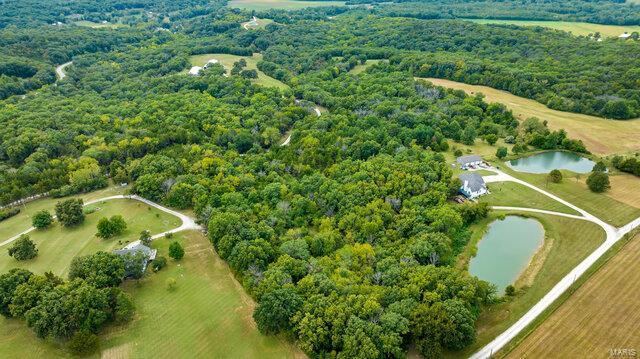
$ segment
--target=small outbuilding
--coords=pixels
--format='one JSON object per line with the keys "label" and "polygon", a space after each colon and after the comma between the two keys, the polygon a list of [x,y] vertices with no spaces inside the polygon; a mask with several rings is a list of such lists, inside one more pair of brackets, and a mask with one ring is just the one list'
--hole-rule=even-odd
{"label": "small outbuilding", "polygon": [[216,59],[210,59],[210,61],[209,59],[205,65],[204,64],[204,69],[207,69],[208,68],[212,65],[219,63],[220,62]]}
{"label": "small outbuilding", "polygon": [[624,32],[624,33],[618,36],[618,38],[622,39],[626,39],[632,36],[631,35],[631,34],[627,32]]}
{"label": "small outbuilding", "polygon": [[196,76],[198,76],[202,70],[203,68],[199,66],[193,66],[189,71],[189,75]]}
{"label": "small outbuilding", "polygon": [[459,178],[461,181],[462,185],[460,188],[460,192],[465,196],[470,199],[474,199],[489,192],[488,191],[487,187],[481,175],[475,172],[466,173],[460,174]]}
{"label": "small outbuilding", "polygon": [[483,160],[481,156],[477,155],[465,155],[467,156],[462,156],[457,158],[456,161],[459,165],[461,169],[465,169],[465,170],[473,166],[477,166],[483,163]]}

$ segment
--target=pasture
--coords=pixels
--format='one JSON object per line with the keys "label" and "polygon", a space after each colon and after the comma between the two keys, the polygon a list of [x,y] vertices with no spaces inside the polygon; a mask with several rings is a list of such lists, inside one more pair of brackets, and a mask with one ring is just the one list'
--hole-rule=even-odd
{"label": "pasture", "polygon": [[605,238],[604,231],[598,226],[590,222],[568,218],[543,214],[506,211],[495,211],[486,219],[472,226],[473,234],[471,240],[460,257],[458,267],[465,268],[468,261],[474,254],[478,242],[484,234],[487,224],[504,214],[515,214],[533,218],[541,222],[545,231],[545,242],[541,249],[535,254],[529,266],[521,275],[515,285],[517,291],[515,297],[507,297],[505,301],[484,307],[476,323],[477,339],[472,345],[460,352],[448,353],[447,357],[467,357],[489,342],[515,322],[554,286],[567,273],[601,244]]}
{"label": "pasture", "polygon": [[[586,179],[589,174],[576,174],[568,171],[560,170],[563,174],[563,179],[561,183],[551,183],[546,180],[546,174],[532,174],[515,171],[502,164],[501,169],[505,172],[515,177],[526,181],[540,188],[552,193],[592,214],[608,223],[618,227],[622,226],[639,217],[640,217],[640,208],[618,201],[607,192],[603,193],[595,193],[590,191],[586,184]],[[640,181],[635,178],[637,187]],[[630,181],[628,186],[633,187]],[[631,198],[636,198],[634,193]]]}
{"label": "pasture", "polygon": [[366,60],[364,64],[359,64],[357,65],[348,72],[355,75],[356,75],[363,72],[368,68],[382,61],[383,60],[379,60],[375,59],[373,60]]}
{"label": "pasture", "polygon": [[637,254],[640,250],[640,236],[636,236],[598,270],[510,352],[505,356],[509,358],[576,357],[612,357],[609,349],[620,348],[629,348],[637,350],[640,346],[640,337],[638,333],[640,329],[640,313],[637,309],[637,292],[640,288],[640,265],[637,259]]}
{"label": "pasture", "polygon": [[252,57],[226,54],[204,54],[191,56],[190,61],[192,66],[204,66],[210,59],[216,59],[225,69],[228,75],[233,67],[233,64],[241,59],[245,59],[247,65],[245,69],[249,70],[254,69],[258,71],[258,78],[253,80],[254,83],[268,87],[276,87],[280,89],[287,89],[290,87],[284,83],[265,74],[261,71],[257,69],[257,64],[262,58],[262,54],[254,53]]}
{"label": "pasture", "polygon": [[269,19],[262,19],[256,18],[256,21],[250,20],[252,21],[245,22],[241,24],[242,27],[248,30],[253,29],[257,29],[266,27],[268,24],[273,23],[273,20]]}
{"label": "pasture", "polygon": [[534,117],[548,121],[549,128],[553,130],[565,129],[569,137],[582,140],[590,152],[600,155],[620,154],[640,151],[640,141],[636,140],[640,137],[640,119],[623,121],[619,120],[610,120],[594,116],[553,110],[534,100],[516,96],[508,92],[484,86],[466,84],[449,80],[430,78],[424,79],[436,85],[454,89],[463,90],[469,94],[484,93],[486,102],[495,102],[502,103],[512,110],[515,116],[520,120],[524,120],[530,117]]}
{"label": "pasture", "polygon": [[83,27],[96,28],[94,29],[105,28],[115,29],[117,28],[127,26],[127,25],[119,23],[109,23],[111,22],[104,23],[100,23],[89,21],[84,20],[80,21],[76,21],[72,24]]}
{"label": "pasture", "polygon": [[468,21],[483,24],[514,25],[521,26],[536,26],[559,30],[571,33],[577,36],[586,36],[598,32],[604,37],[616,37],[625,32],[630,33],[636,31],[640,31],[640,26],[606,25],[582,22],[552,21],[515,20],[476,19],[465,19]]}
{"label": "pasture", "polygon": [[563,204],[548,197],[534,190],[515,182],[498,182],[494,183],[488,183],[487,185],[491,193],[478,198],[478,201],[487,203],[493,206],[502,206],[521,207],[541,209],[570,214],[579,215],[579,213]]}
{"label": "pasture", "polygon": [[245,9],[248,10],[255,10],[257,11],[271,9],[300,9],[308,7],[336,6],[340,6],[344,5],[344,1],[311,1],[289,0],[230,0],[227,5],[228,7]]}

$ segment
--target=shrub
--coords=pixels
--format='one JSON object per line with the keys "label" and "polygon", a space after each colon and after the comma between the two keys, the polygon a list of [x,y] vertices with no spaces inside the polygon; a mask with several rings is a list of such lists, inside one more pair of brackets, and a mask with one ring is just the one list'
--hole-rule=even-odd
{"label": "shrub", "polygon": [[88,331],[80,331],[75,333],[68,343],[68,347],[71,352],[75,354],[84,356],[92,354],[98,349],[99,344],[99,340],[98,336]]}
{"label": "shrub", "polygon": [[587,179],[586,183],[592,192],[599,193],[603,192],[610,188],[610,183],[608,174],[604,172],[592,172]]}
{"label": "shrub", "polygon": [[2,221],[16,215],[20,212],[20,209],[16,207],[12,208],[6,209],[3,210],[0,210],[0,221]]}
{"label": "shrub", "polygon": [[562,181],[563,177],[562,173],[557,169],[554,169],[549,173],[547,177],[549,181],[555,183],[559,183]]}
{"label": "shrub", "polygon": [[32,224],[35,228],[39,229],[43,229],[51,225],[53,221],[53,217],[50,212],[49,212],[45,210],[38,211],[40,212],[35,213],[32,219]]}
{"label": "shrub", "polygon": [[8,250],[8,254],[14,258],[19,261],[31,259],[37,256],[38,250],[34,242],[30,240],[29,235],[23,234],[18,238]]}
{"label": "shrub", "polygon": [[151,265],[154,272],[158,272],[158,271],[166,266],[167,262],[166,258],[162,256],[159,256],[151,262]]}
{"label": "shrub", "polygon": [[514,286],[512,285],[508,285],[505,289],[505,294],[508,296],[514,296],[516,291]]}
{"label": "shrub", "polygon": [[143,230],[140,234],[139,241],[146,246],[150,246],[152,239],[152,238],[151,234],[149,230]]}
{"label": "shrub", "polygon": [[496,152],[496,156],[497,158],[502,159],[506,157],[508,153],[508,151],[506,147],[499,147]]}
{"label": "shrub", "polygon": [[172,242],[169,247],[169,256],[175,260],[179,260],[183,258],[184,254],[184,250],[181,245],[177,242]]}
{"label": "shrub", "polygon": [[175,278],[168,278],[166,281],[166,286],[168,291],[174,291],[177,287],[177,282]]}

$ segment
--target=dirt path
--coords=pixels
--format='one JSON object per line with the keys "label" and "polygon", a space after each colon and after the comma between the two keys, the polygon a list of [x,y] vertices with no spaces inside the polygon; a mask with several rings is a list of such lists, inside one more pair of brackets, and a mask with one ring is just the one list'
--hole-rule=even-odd
{"label": "dirt path", "polygon": [[55,68],[56,74],[59,80],[63,80],[66,76],[66,73],[64,72],[65,68],[72,64],[74,62],[70,61],[59,66]]}

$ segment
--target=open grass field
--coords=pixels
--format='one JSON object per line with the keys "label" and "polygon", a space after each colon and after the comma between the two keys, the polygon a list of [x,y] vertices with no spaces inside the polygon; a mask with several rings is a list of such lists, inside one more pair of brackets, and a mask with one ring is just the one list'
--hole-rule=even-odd
{"label": "open grass field", "polygon": [[598,32],[604,37],[616,37],[625,32],[630,33],[634,31],[640,31],[640,26],[630,26],[608,25],[597,24],[582,22],[548,21],[511,20],[477,19],[468,19],[468,21],[483,24],[505,24],[521,26],[538,26],[572,33],[574,35],[578,36],[582,35],[584,36]]}
{"label": "open grass field", "polygon": [[94,28],[109,28],[113,29],[126,26],[128,25],[117,23],[98,23],[90,21],[83,20],[81,21],[77,21],[72,23],[78,26]]}
{"label": "open grass field", "polygon": [[[180,241],[185,248],[185,256],[181,262],[169,261],[168,266],[156,274],[150,273],[139,282],[131,281],[124,284],[124,289],[133,296],[136,306],[136,313],[133,321],[122,327],[110,327],[102,336],[101,353],[93,357],[112,358],[139,358],[146,357],[169,358],[183,358],[187,352],[192,357],[215,358],[290,358],[305,357],[295,347],[283,340],[272,336],[263,336],[257,330],[251,316],[254,304],[234,279],[225,263],[216,255],[207,239],[200,232],[186,232],[175,235],[173,240]],[[35,357],[52,358],[72,357],[69,353],[57,344],[40,340],[20,321],[0,318],[0,357],[7,358]],[[163,238],[153,242],[153,247],[157,248],[160,255],[167,256],[169,241]],[[177,288],[171,292],[166,289],[166,281],[169,277],[177,280]]]}
{"label": "open grass field", "polygon": [[[17,215],[0,222],[0,243],[4,240],[28,229],[32,226],[32,215],[39,211],[44,209],[49,210],[53,215],[55,203],[67,198],[58,199],[52,198],[43,198],[20,206],[21,212]],[[113,186],[107,188],[95,191],[90,193],[77,195],[72,197],[82,198],[86,202],[92,200],[110,196],[123,194],[128,187]]]}
{"label": "open grass field", "polygon": [[543,214],[496,211],[491,213],[490,217],[473,226],[474,233],[470,242],[461,256],[460,267],[465,267],[469,260],[473,255],[478,242],[482,237],[487,225],[501,214],[517,214],[537,219],[542,223],[545,230],[545,243],[533,258],[529,267],[525,270],[516,284],[517,294],[505,301],[485,307],[476,323],[477,339],[474,344],[460,352],[448,353],[447,357],[467,357],[489,342],[515,322],[556,284],[567,273],[601,244],[605,238],[605,233],[598,225],[585,221]]}
{"label": "open grass field", "polygon": [[311,1],[289,0],[230,0],[227,5],[229,7],[250,10],[282,9],[299,9],[309,7],[334,6],[340,6],[344,5],[344,1]]}
{"label": "open grass field", "polygon": [[606,192],[606,195],[618,201],[637,208],[640,208],[640,191],[637,190],[640,188],[640,177],[637,177],[630,174],[619,172],[613,172],[610,177],[611,189]]}
{"label": "open grass field", "polygon": [[[47,271],[51,271],[55,274],[65,276],[69,264],[74,257],[94,253],[101,250],[107,251],[123,247],[125,243],[138,239],[140,232],[146,229],[150,230],[152,234],[160,233],[179,226],[182,222],[178,218],[138,201],[126,199],[115,199],[86,206],[85,210],[93,209],[96,211],[86,215],[85,221],[79,226],[71,228],[64,228],[57,221],[48,229],[32,231],[29,236],[36,244],[39,251],[36,258],[26,261],[16,261],[5,252],[9,245],[0,248],[0,273],[7,272],[10,268],[21,267],[41,274]],[[127,229],[123,235],[106,240],[95,237],[97,222],[104,217],[110,217],[117,214],[122,215],[127,223]],[[5,226],[0,223],[0,228]]]}
{"label": "open grass field", "polygon": [[636,259],[640,250],[640,236],[636,236],[580,287],[513,350],[506,357],[511,358],[541,358],[545,357],[578,358],[593,357],[608,358],[613,357],[609,350],[616,348],[640,349],[640,312],[638,308],[637,294],[640,289],[640,262]]}
{"label": "open grass field", "polygon": [[258,78],[252,81],[257,84],[269,87],[276,87],[282,89],[288,89],[289,86],[280,81],[269,76],[257,69],[257,64],[262,58],[262,54],[254,53],[252,57],[223,54],[204,54],[192,56],[190,58],[191,66],[204,66],[209,60],[214,59],[218,60],[228,73],[232,70],[233,64],[243,58],[244,58],[247,63],[246,69],[250,70],[253,69],[257,70],[258,74]]}
{"label": "open grass field", "polygon": [[479,202],[485,202],[493,206],[504,206],[521,207],[541,209],[570,214],[579,215],[579,213],[563,204],[548,197],[534,190],[515,182],[498,182],[487,184],[491,194],[485,195],[478,198]]}
{"label": "open grass field", "polygon": [[[634,207],[628,204],[618,201],[611,195],[607,192],[603,193],[595,193],[590,191],[586,184],[586,179],[588,174],[577,175],[571,172],[562,170],[564,178],[562,182],[557,184],[553,183],[547,183],[545,174],[532,174],[514,171],[505,165],[499,166],[503,171],[537,186],[542,189],[546,190],[575,205],[598,217],[608,223],[618,227],[622,226],[639,217],[640,217],[640,207]],[[630,188],[634,188],[633,183],[629,179],[627,184]],[[628,195],[632,198],[638,198],[636,193]],[[635,188],[640,188],[636,184]]]}
{"label": "open grass field", "polygon": [[484,86],[471,85],[443,79],[427,78],[425,79],[439,86],[462,90],[470,94],[481,92],[486,96],[486,101],[502,103],[512,110],[515,116],[521,120],[531,117],[536,117],[542,120],[547,120],[551,129],[565,129],[570,137],[582,140],[590,151],[598,155],[620,154],[640,151],[640,119],[623,121],[615,120],[610,120],[588,115],[565,112],[550,109],[537,101],[516,96],[508,92]]}
{"label": "open grass field", "polygon": [[357,65],[349,71],[349,73],[354,74],[358,74],[363,72],[369,67],[378,63],[383,60],[366,60],[365,64],[359,64]]}
{"label": "open grass field", "polygon": [[249,21],[241,24],[242,27],[248,30],[251,29],[257,29],[266,27],[269,24],[274,22],[273,20],[269,19],[258,19],[254,22],[255,21]]}

